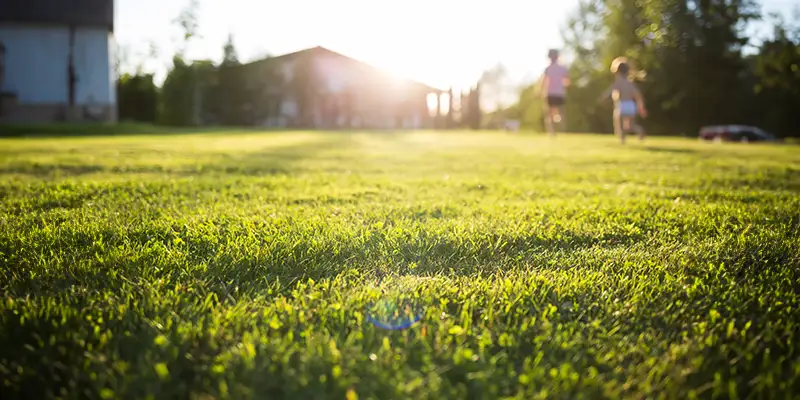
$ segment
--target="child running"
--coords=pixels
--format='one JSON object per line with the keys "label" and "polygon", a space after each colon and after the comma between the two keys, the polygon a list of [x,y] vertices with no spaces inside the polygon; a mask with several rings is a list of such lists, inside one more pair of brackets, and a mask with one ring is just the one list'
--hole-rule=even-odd
{"label": "child running", "polygon": [[645,134],[644,129],[635,121],[637,114],[646,119],[647,113],[642,94],[636,85],[629,79],[630,67],[625,57],[619,57],[612,62],[611,71],[615,75],[615,79],[611,86],[606,90],[600,98],[601,101],[606,99],[611,95],[614,102],[613,122],[615,134],[619,137],[621,143],[625,145],[625,137],[626,133],[632,131],[637,134],[640,141],[644,140]]}
{"label": "child running", "polygon": [[547,103],[547,108],[545,118],[545,127],[550,135],[555,135],[555,129],[554,124],[559,124],[562,131],[565,126],[564,108],[566,92],[566,88],[569,84],[568,69],[559,63],[559,54],[558,50],[552,49],[547,53],[551,63],[544,70],[541,81],[540,93],[542,93]]}

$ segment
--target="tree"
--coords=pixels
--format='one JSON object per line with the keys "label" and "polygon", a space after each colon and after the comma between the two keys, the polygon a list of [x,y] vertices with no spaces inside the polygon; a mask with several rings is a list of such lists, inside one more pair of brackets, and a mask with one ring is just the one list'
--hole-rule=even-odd
{"label": "tree", "polygon": [[479,81],[474,87],[470,89],[466,97],[466,108],[463,102],[461,107],[464,111],[462,115],[463,120],[470,129],[476,130],[481,128],[482,119],[481,98],[481,91],[482,89]]}
{"label": "tree", "polygon": [[116,82],[117,110],[119,120],[153,123],[158,121],[159,99],[159,90],[154,81],[154,74],[145,72],[144,60],[158,58],[159,49],[155,43],[151,42],[146,54],[139,54],[138,61],[132,61],[130,46],[121,45],[116,48],[114,56]]}
{"label": "tree", "polygon": [[185,56],[192,39],[198,37],[198,31],[199,27],[198,22],[199,4],[199,0],[190,0],[186,7],[184,7],[178,16],[173,22],[175,24],[181,29],[182,35],[182,41],[176,54],[182,58]]}
{"label": "tree", "polygon": [[154,78],[153,74],[147,74],[139,73],[135,74],[125,73],[117,80],[117,96],[118,116],[121,121],[132,121],[154,123],[156,122],[158,113],[158,89],[154,82]]}
{"label": "tree", "polygon": [[[597,104],[597,97],[610,83],[612,78],[608,72],[606,58],[608,53],[614,52],[605,48],[607,21],[604,17],[606,10],[603,0],[580,0],[578,6],[568,18],[566,25],[562,32],[562,37],[565,44],[564,55],[571,55],[573,60],[569,67],[569,73],[572,84],[567,88],[567,102],[565,107],[567,116],[567,130],[575,132],[603,132],[612,130],[611,107],[607,104]],[[525,112],[531,117],[538,115],[542,118],[545,105],[540,94],[533,89],[529,89],[527,96],[530,100],[527,104],[538,109],[534,110],[526,109]],[[540,126],[538,122],[535,126]]]}
{"label": "tree", "polygon": [[162,87],[161,104],[161,122],[170,125],[196,125],[201,123],[202,96],[201,85],[197,72],[185,60],[185,54],[192,39],[197,38],[199,4],[197,0],[190,0],[188,4],[173,22],[182,30],[183,37],[182,43],[173,58],[173,62]]}
{"label": "tree", "polygon": [[123,44],[117,43],[114,48],[113,55],[113,61],[115,76],[116,79],[119,79],[123,74],[123,68],[130,64],[130,47]]}
{"label": "tree", "polygon": [[481,87],[481,108],[487,112],[499,110],[508,106],[511,99],[514,95],[514,89],[510,83],[507,69],[503,64],[499,63],[494,66],[484,71],[479,79]]}
{"label": "tree", "polygon": [[233,39],[233,35],[229,34],[228,39],[223,47],[223,58],[217,72],[218,77],[217,84],[211,89],[213,93],[212,99],[215,104],[215,112],[219,117],[219,121],[226,125],[240,125],[244,122],[241,114],[245,87],[243,83],[243,78],[240,71],[238,58]]}
{"label": "tree", "polygon": [[537,82],[534,83],[522,86],[518,89],[519,95],[518,100],[506,110],[506,117],[520,121],[521,127],[538,131],[544,131],[543,123],[545,102],[541,95],[537,91]]}
{"label": "tree", "polygon": [[755,71],[761,82],[761,87],[767,89],[776,89],[785,91],[793,95],[800,95],[800,47],[800,24],[793,26],[786,23],[782,18],[774,16],[774,25],[772,38],[763,42],[759,49]]}
{"label": "tree", "polygon": [[770,130],[784,136],[791,136],[800,137],[800,123],[795,115],[800,107],[800,24],[792,26],[779,18],[773,17],[774,30],[771,38],[765,41],[760,45],[758,54],[749,60],[752,67],[756,97],[754,110],[761,119],[763,128]]}
{"label": "tree", "polygon": [[238,65],[240,64],[234,42],[233,34],[229,33],[227,40],[223,47],[223,56],[222,65]]}
{"label": "tree", "polygon": [[173,57],[171,69],[168,72],[162,87],[162,94],[160,97],[160,123],[167,125],[180,126],[187,126],[192,125],[193,121],[194,103],[194,80],[192,68],[184,62],[183,58],[177,54]]}
{"label": "tree", "polygon": [[571,15],[563,34],[567,50],[575,55],[570,71],[574,84],[568,91],[568,124],[580,130],[607,131],[610,127],[610,105],[596,105],[595,100],[612,78],[608,70],[610,60],[618,56],[627,56],[637,66],[647,72],[647,77],[640,84],[651,112],[646,124],[651,131],[674,132],[693,132],[704,124],[742,122],[746,103],[738,94],[747,90],[741,78],[748,72],[740,50],[747,42],[742,29],[747,22],[757,17],[754,0],[581,0],[575,13]]}
{"label": "tree", "polygon": [[[659,124],[663,130],[676,129],[686,132],[695,132],[702,125],[710,124],[743,122],[740,118],[746,103],[739,101],[741,92],[748,90],[742,83],[741,79],[746,70],[741,51],[748,40],[744,35],[743,27],[751,20],[758,17],[757,6],[754,0],[650,0],[629,5],[628,10],[638,10],[639,20],[636,26],[639,48],[636,54],[650,75],[643,85],[649,102],[654,105],[651,122]],[[621,26],[616,26],[613,37],[618,37]]]}

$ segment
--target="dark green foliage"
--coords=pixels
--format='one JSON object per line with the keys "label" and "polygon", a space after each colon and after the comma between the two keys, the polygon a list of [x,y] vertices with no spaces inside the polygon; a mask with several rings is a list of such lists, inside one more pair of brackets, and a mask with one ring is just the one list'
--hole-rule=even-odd
{"label": "dark green foliage", "polygon": [[[239,63],[231,36],[223,49],[223,60],[218,66],[207,60],[195,61],[191,64],[186,64],[182,58],[175,56],[173,68],[169,72],[162,89],[161,102],[161,123],[174,126],[219,125],[228,126],[241,126],[256,125],[279,112],[280,101],[288,89],[282,77],[268,59],[245,65]],[[298,80],[297,85],[305,90],[309,100],[313,94],[311,81],[302,83]]]}
{"label": "dark green foliage", "polygon": [[218,90],[220,86],[220,69],[210,61],[206,60],[201,60],[192,62],[191,70],[195,87],[193,93],[193,117],[194,125],[221,125],[221,115],[228,105],[224,103],[225,98],[217,98]]}
{"label": "dark green foliage", "polygon": [[790,28],[779,26],[774,37],[767,40],[759,47],[757,55],[749,58],[742,53],[746,43],[754,44],[743,30],[747,23],[759,18],[757,1],[748,0],[581,0],[578,7],[568,21],[563,35],[567,50],[572,56],[571,75],[574,85],[568,89],[567,120],[570,130],[594,132],[611,131],[611,107],[609,103],[597,104],[596,99],[612,79],[608,70],[611,60],[618,56],[626,56],[646,75],[638,82],[644,93],[650,115],[644,123],[650,133],[696,135],[700,126],[712,124],[747,124],[760,126],[783,136],[800,135],[800,120],[793,118],[800,100],[800,93],[789,88],[798,88],[800,36]]}
{"label": "dark green foliage", "polygon": [[797,114],[800,109],[800,20],[794,27],[777,20],[775,27],[775,31],[772,37],[761,44],[759,53],[749,60],[755,77],[756,101],[754,107],[763,113],[765,117],[765,128],[791,136],[800,137],[800,119]]}
{"label": "dark green foliage", "polygon": [[194,124],[194,114],[195,96],[194,85],[195,83],[193,71],[191,65],[187,65],[181,57],[175,56],[173,59],[173,65],[168,74],[163,84],[160,98],[161,104],[160,123],[165,125],[180,126],[188,126]]}
{"label": "dark green foliage", "polygon": [[223,61],[218,67],[216,84],[210,89],[211,95],[208,101],[214,104],[219,123],[228,126],[242,125],[245,122],[242,113],[245,101],[245,77],[237,67],[241,65],[239,62],[235,47],[233,43],[233,36],[229,34],[229,38],[223,48]]}
{"label": "dark green foliage", "polygon": [[155,123],[157,119],[159,106],[158,101],[159,89],[154,83],[152,74],[123,74],[117,82],[117,95],[118,117],[119,121],[130,121],[151,123]]}
{"label": "dark green foliage", "polygon": [[506,110],[505,116],[509,119],[515,119],[519,121],[522,127],[539,131],[544,131],[543,121],[545,102],[543,98],[537,93],[535,85],[530,85],[520,91],[519,101]]}
{"label": "dark green foliage", "polygon": [[235,73],[241,79],[240,84],[244,85],[241,113],[241,121],[246,124],[259,124],[279,115],[282,101],[287,97],[291,90],[293,84],[280,71],[277,64],[268,58],[259,62],[241,66]]}
{"label": "dark green foliage", "polygon": [[234,43],[234,39],[232,34],[229,34],[228,38],[226,42],[223,47],[223,57],[222,66],[229,66],[240,65],[237,52]]}
{"label": "dark green foliage", "polygon": [[476,130],[481,128],[482,118],[482,111],[480,102],[481,100],[481,86],[480,82],[470,89],[467,98],[466,112],[463,118],[465,125],[471,129]]}

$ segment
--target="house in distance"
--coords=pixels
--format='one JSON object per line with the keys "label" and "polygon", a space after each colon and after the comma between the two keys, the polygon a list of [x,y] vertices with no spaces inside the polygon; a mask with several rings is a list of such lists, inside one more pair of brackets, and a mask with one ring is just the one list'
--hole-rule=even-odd
{"label": "house in distance", "polygon": [[114,24],[114,0],[0,0],[0,72],[0,122],[41,122],[90,120],[103,121],[115,121],[117,112],[112,55]]}
{"label": "house in distance", "polygon": [[[442,98],[447,96],[447,92],[415,81],[396,77],[380,69],[323,47],[319,46],[246,64],[240,66],[247,87],[261,90],[246,107],[252,110],[255,124],[273,127],[290,127],[320,129],[355,128],[384,129],[414,129],[440,127],[446,122],[445,115],[452,115],[452,104],[443,110]],[[269,76],[275,77],[268,83],[260,83]]]}

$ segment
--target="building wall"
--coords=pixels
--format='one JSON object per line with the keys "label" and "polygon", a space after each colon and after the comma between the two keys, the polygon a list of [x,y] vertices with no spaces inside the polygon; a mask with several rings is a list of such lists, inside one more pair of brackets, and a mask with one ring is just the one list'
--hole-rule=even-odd
{"label": "building wall", "polygon": [[418,129],[423,127],[422,118],[412,111],[409,116],[398,116],[398,112],[402,113],[401,109],[425,96],[424,94],[413,93],[409,87],[403,85],[403,80],[393,80],[390,75],[376,75],[377,71],[365,68],[351,60],[331,54],[332,55],[318,55],[314,57],[315,68],[322,78],[325,91],[331,94],[339,94],[347,90],[356,90],[357,96],[369,96],[356,99],[359,117],[355,118],[355,124],[371,127],[388,129],[395,128]]}
{"label": "building wall", "polygon": [[111,104],[116,104],[116,92],[115,78],[111,59],[112,55],[113,37],[106,29],[76,29],[74,61],[78,77],[76,96],[76,102],[81,105],[94,103]]}
{"label": "building wall", "polygon": [[323,78],[325,90],[330,93],[340,93],[347,87],[353,84],[358,73],[358,69],[353,67],[353,63],[348,63],[344,59],[330,55],[318,55],[314,57],[315,70]]}
{"label": "building wall", "polygon": [[5,66],[5,77],[2,88],[3,91],[16,93],[19,104],[27,104],[66,103],[68,94],[67,77],[67,54],[69,34],[67,28],[43,27],[24,27],[13,25],[2,25],[0,29],[0,39],[6,47]]}
{"label": "building wall", "polygon": [[[64,26],[0,24],[0,39],[6,47],[6,55],[5,59],[6,71],[2,91],[16,93],[19,115],[25,115],[24,119],[31,119],[35,109],[48,110],[52,111],[68,104],[68,80],[69,28]],[[74,64],[77,77],[76,88],[76,105],[102,109],[106,119],[116,119],[116,94],[111,60],[113,36],[106,28],[77,28],[75,33]],[[59,116],[43,115],[34,119],[53,119]]]}
{"label": "building wall", "polygon": [[431,126],[432,118],[428,116],[427,99],[427,88],[402,79],[395,79],[377,69],[335,53],[310,49],[307,53],[287,59],[278,60],[280,71],[288,83],[299,74],[304,73],[297,69],[310,67],[306,62],[310,60],[312,69],[317,74],[317,97],[308,110],[302,110],[291,90],[283,94],[276,114],[263,119],[260,123],[270,127],[293,126],[308,124],[318,128],[393,128],[416,129]]}

